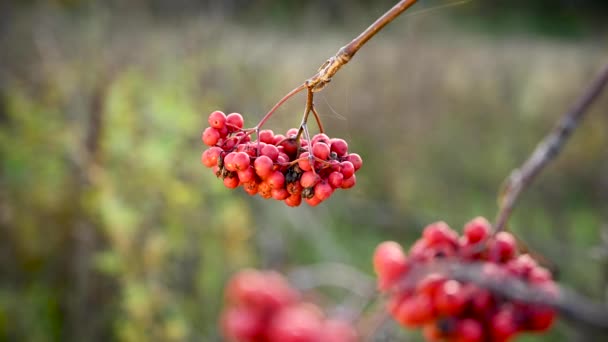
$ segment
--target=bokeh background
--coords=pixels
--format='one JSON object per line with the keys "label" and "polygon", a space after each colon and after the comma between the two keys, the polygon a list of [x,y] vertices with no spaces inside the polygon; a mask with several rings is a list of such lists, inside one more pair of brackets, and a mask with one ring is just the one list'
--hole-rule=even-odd
{"label": "bokeh background", "polygon": [[[452,7],[447,0],[422,1],[371,40],[316,99],[329,135],[347,138],[351,149],[365,158],[355,189],[338,192],[322,206],[293,208],[227,189],[198,160],[204,148],[199,138],[211,110],[243,113],[247,126],[253,126],[280,97],[315,72],[319,65],[390,7],[393,1],[259,1],[131,0],[0,1],[0,341],[220,341],[217,324],[223,287],[231,273],[243,267],[271,267],[288,273],[310,264],[330,262],[348,264],[371,276],[371,255],[377,243],[389,239],[408,245],[433,221],[444,220],[457,229],[474,216],[495,217],[497,189],[511,170],[522,162],[608,58],[608,3],[602,0],[468,1]],[[604,302],[608,283],[607,234],[608,212],[608,96],[602,97],[559,157],[524,195],[512,219],[512,229],[520,239],[558,269],[561,283],[598,302]],[[562,320],[547,335],[522,337],[521,341],[593,340],[590,330]],[[298,124],[305,100],[299,95],[286,104],[266,125],[279,133]],[[321,304],[332,310],[349,299],[349,288],[317,293]],[[420,340],[419,333],[392,328],[388,340]]]}

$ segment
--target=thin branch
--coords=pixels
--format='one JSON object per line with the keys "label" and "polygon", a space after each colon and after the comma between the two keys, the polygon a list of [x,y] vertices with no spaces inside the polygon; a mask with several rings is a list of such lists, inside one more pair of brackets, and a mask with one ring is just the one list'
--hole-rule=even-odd
{"label": "thin branch", "polygon": [[506,273],[489,276],[484,271],[484,263],[464,263],[449,261],[442,261],[414,267],[402,281],[399,285],[400,288],[409,288],[416,285],[424,276],[433,273],[439,273],[456,280],[473,283],[503,297],[510,299],[527,303],[544,305],[554,308],[562,316],[574,322],[581,323],[591,328],[608,331],[608,307],[586,298],[566,288],[555,285],[558,289],[557,293],[551,293],[544,289],[524,282]]}
{"label": "thin branch", "polygon": [[324,128],[320,119],[320,117],[314,105],[314,103],[311,109],[317,123],[319,130],[320,133],[324,133]]}
{"label": "thin branch", "polygon": [[528,159],[524,162],[520,168],[513,170],[508,178],[505,182],[500,197],[500,208],[497,217],[495,227],[496,232],[504,230],[510,216],[513,210],[520,193],[528,187],[536,176],[541,172],[546,165],[558,155],[565,143],[588,111],[594,101],[597,99],[608,82],[608,64],[600,72],[596,79],[591,84],[573,106],[558,122],[554,129],[541,141]]}
{"label": "thin branch", "polygon": [[401,0],[393,7],[378,19],[357,37],[348,44],[339,49],[335,56],[331,57],[322,65],[317,73],[305,82],[306,86],[314,92],[320,91],[330,82],[332,77],[339,71],[342,66],[349,62],[362,46],[387,25],[407,9],[417,2],[417,0]]}
{"label": "thin branch", "polygon": [[287,94],[272,107],[269,111],[260,121],[255,127],[255,130],[258,131],[264,124],[280,106],[293,96],[306,88],[306,84],[301,84]]}

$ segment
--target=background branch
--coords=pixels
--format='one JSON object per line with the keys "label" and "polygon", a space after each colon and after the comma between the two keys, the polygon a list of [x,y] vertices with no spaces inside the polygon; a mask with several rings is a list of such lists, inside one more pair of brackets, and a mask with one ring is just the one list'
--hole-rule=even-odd
{"label": "background branch", "polygon": [[497,217],[495,227],[496,232],[504,230],[518,198],[521,192],[526,189],[547,164],[557,156],[565,143],[589,109],[593,102],[597,99],[608,82],[608,63],[569,111],[564,114],[555,127],[537,146],[528,159],[517,169],[513,170],[503,186],[499,201],[500,208]]}

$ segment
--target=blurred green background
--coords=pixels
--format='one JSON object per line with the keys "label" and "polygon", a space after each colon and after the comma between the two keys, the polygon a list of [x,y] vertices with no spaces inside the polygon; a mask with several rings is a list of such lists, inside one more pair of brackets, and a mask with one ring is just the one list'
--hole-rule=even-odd
{"label": "blurred green background", "polygon": [[[313,74],[317,67],[391,6],[393,1],[255,1],[127,0],[0,1],[0,341],[218,341],[217,321],[225,280],[241,267],[273,267],[284,271],[319,262],[343,262],[371,275],[371,255],[377,243],[391,238],[409,246],[427,223],[443,219],[458,230],[473,216],[495,217],[497,189],[511,170],[522,162],[608,58],[608,2],[600,0],[470,1],[446,8],[447,0],[422,1],[370,41],[315,99],[329,134],[347,139],[351,149],[364,157],[356,188],[338,193],[318,208],[288,208],[283,204],[247,196],[242,190],[229,191],[198,161],[204,148],[199,138],[211,111],[241,112],[252,127],[281,96]],[[560,156],[523,197],[512,219],[512,228],[522,240],[557,267],[562,284],[603,303],[608,287],[608,262],[600,236],[608,227],[608,96],[603,96]],[[525,336],[522,341],[593,340],[588,330],[561,320],[547,336]],[[305,98],[298,96],[285,105],[266,125],[279,132],[298,125]],[[330,294],[325,306],[336,306],[347,291]],[[400,332],[402,340],[420,340],[419,333]]]}

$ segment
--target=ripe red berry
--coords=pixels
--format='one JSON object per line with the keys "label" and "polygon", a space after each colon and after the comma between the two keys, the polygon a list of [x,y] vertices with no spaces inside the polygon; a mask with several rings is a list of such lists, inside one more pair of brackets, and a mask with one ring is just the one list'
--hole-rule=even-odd
{"label": "ripe red berry", "polygon": [[363,163],[362,159],[359,155],[355,153],[350,153],[352,154],[348,154],[347,159],[349,161],[353,164],[355,171],[359,170],[362,166],[362,162]]}
{"label": "ripe red berry", "polygon": [[282,309],[277,316],[273,318],[268,331],[269,342],[318,342],[323,328],[322,318],[319,311],[309,305],[299,305]]}
{"label": "ripe red berry", "polygon": [[210,127],[220,130],[225,126],[226,120],[226,116],[223,112],[219,111],[214,111],[209,115],[208,120]]}
{"label": "ripe red berry", "polygon": [[285,200],[290,197],[290,195],[289,193],[286,189],[282,188],[278,189],[274,188],[271,191],[271,195],[273,199],[278,200]]}
{"label": "ripe red berry", "polygon": [[399,279],[404,275],[408,268],[406,256],[401,246],[397,242],[391,241],[386,241],[377,246],[373,258],[373,263],[374,269],[378,277],[378,288],[381,290],[387,290],[398,282]]}
{"label": "ripe red berry", "polygon": [[223,179],[224,185],[228,188],[233,189],[239,186],[239,178],[235,176],[236,177],[226,177]]}
{"label": "ripe red berry", "polygon": [[250,164],[250,158],[248,154],[244,152],[237,152],[234,157],[232,161],[234,165],[236,171],[241,171],[246,170],[249,168]]}
{"label": "ripe red berry", "polygon": [[463,310],[467,301],[466,293],[464,292],[461,284],[454,280],[447,280],[438,289],[434,299],[435,308],[438,313],[450,316],[456,316]]}
{"label": "ripe red berry", "polygon": [[295,128],[291,128],[286,132],[285,136],[289,138],[297,136],[299,129]]}
{"label": "ripe red berry", "polygon": [[482,325],[476,320],[472,319],[463,319],[457,323],[457,327],[456,336],[455,342],[480,342],[484,340],[484,334]]}
{"label": "ripe red berry", "polygon": [[488,252],[491,259],[495,261],[505,261],[510,259],[514,257],[516,252],[516,241],[510,233],[502,231],[497,233],[494,238],[494,239],[490,245],[489,252]]}
{"label": "ripe red berry", "polygon": [[278,171],[274,171],[268,176],[266,180],[272,189],[281,189],[284,187],[285,181],[285,177],[282,172]]}
{"label": "ripe red berry", "polygon": [[226,120],[226,128],[227,126],[229,132],[234,132],[239,130],[243,128],[244,124],[244,121],[242,116],[238,113],[232,113],[227,115]]}
{"label": "ripe red berry", "polygon": [[313,145],[313,146],[318,142],[322,142],[328,145],[329,145],[331,141],[330,139],[326,134],[322,133],[317,133],[319,134],[314,135],[311,140],[311,145]]}
{"label": "ripe red berry", "polygon": [[301,198],[300,194],[291,194],[287,199],[286,197],[285,202],[288,206],[292,207],[296,207],[300,205],[302,201],[302,196]]}
{"label": "ripe red berry", "polygon": [[259,133],[258,140],[267,144],[274,144],[274,133],[272,130],[266,129],[268,130],[261,130]]}
{"label": "ripe red berry", "polygon": [[458,237],[457,233],[450,228],[444,221],[440,221],[429,225],[424,229],[423,233],[423,237],[427,242],[429,246],[435,246],[443,244],[448,244],[454,246],[458,245]]}
{"label": "ripe red berry", "polygon": [[204,151],[201,157],[201,162],[207,167],[211,168],[217,165],[219,156],[222,151],[222,149],[218,147],[210,147],[210,148]]}
{"label": "ripe red berry", "polygon": [[250,182],[255,181],[255,173],[253,168],[248,166],[245,170],[241,170],[237,171],[237,175],[241,183],[246,183]]}
{"label": "ripe red berry", "polygon": [[267,156],[273,161],[277,161],[277,159],[279,155],[279,150],[276,146],[272,145],[265,145],[261,150],[261,155],[263,155]]}
{"label": "ripe red berry", "polygon": [[209,127],[204,130],[204,131],[202,135],[202,142],[208,146],[213,146],[217,144],[220,138],[220,134],[215,128]]}
{"label": "ripe red berry", "polygon": [[260,178],[265,179],[272,173],[273,169],[273,162],[268,156],[260,155],[254,162],[254,166],[256,173]]}
{"label": "ripe red berry", "polygon": [[323,181],[321,181],[315,185],[314,190],[315,197],[317,197],[320,201],[324,201],[325,200],[331,196],[334,190],[327,182]]}
{"label": "ripe red berry", "polygon": [[509,341],[511,337],[517,333],[518,328],[515,322],[513,312],[511,308],[504,308],[492,317],[490,324],[490,328],[493,341]]}
{"label": "ripe red berry", "polygon": [[328,182],[331,186],[331,187],[335,189],[341,187],[344,177],[342,173],[335,171],[329,174],[328,178]]}
{"label": "ripe red berry", "polygon": [[303,188],[309,188],[314,186],[320,181],[320,177],[315,173],[312,171],[306,171],[301,175],[300,182]]}
{"label": "ripe red berry", "polygon": [[313,207],[314,207],[321,203],[321,201],[318,197],[314,196],[313,197],[307,198],[305,198],[305,200],[307,203],[309,205]]}
{"label": "ripe red berry", "polygon": [[231,307],[222,314],[221,325],[223,334],[229,341],[252,341],[261,336],[264,331],[264,325],[261,313],[252,308],[246,307]]}
{"label": "ripe red berry", "polygon": [[343,156],[347,153],[348,149],[348,145],[346,141],[342,139],[336,138],[330,140],[330,147],[332,152],[335,152],[338,157],[342,157]]}
{"label": "ripe red berry", "polygon": [[355,172],[355,169],[352,163],[348,161],[344,161],[340,163],[340,171],[343,175],[345,180],[353,176]]}
{"label": "ripe red berry", "polygon": [[484,239],[488,236],[491,229],[491,225],[485,218],[481,217],[477,217],[466,224],[464,228],[464,234],[467,238],[470,243],[476,243]]}
{"label": "ripe red berry", "polygon": [[309,156],[310,156],[309,152],[303,152],[300,156],[299,158],[298,165],[302,171],[311,171],[312,169],[312,167],[310,163]]}
{"label": "ripe red berry", "polygon": [[330,152],[330,146],[323,142],[318,142],[314,144],[312,148],[312,152],[314,156],[323,160],[327,160],[329,156]]}
{"label": "ripe red berry", "polygon": [[356,175],[353,175],[349,178],[347,178],[343,179],[341,186],[342,189],[349,189],[353,187],[356,183]]}
{"label": "ripe red berry", "polygon": [[435,318],[432,301],[430,297],[424,294],[418,294],[403,300],[398,307],[395,318],[402,325],[409,327],[418,327],[427,324]]}

